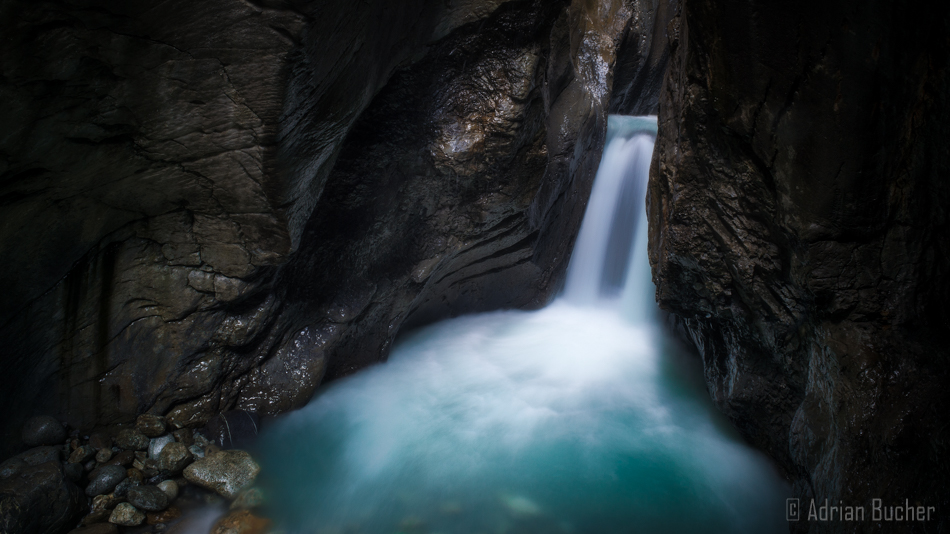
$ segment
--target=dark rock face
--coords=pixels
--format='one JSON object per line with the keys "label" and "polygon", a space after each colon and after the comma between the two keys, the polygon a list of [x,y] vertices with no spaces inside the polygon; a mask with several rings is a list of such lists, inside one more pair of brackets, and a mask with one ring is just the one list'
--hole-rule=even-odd
{"label": "dark rock face", "polygon": [[0,139],[0,271],[9,287],[0,303],[0,334],[5,372],[0,379],[0,408],[15,416],[2,422],[2,443],[11,444],[22,418],[47,411],[77,427],[130,421],[143,412],[166,415],[170,427],[201,425],[217,412],[234,408],[273,413],[305,403],[326,373],[331,379],[383,358],[399,329],[453,314],[502,306],[538,306],[556,289],[582,213],[602,141],[616,50],[649,24],[653,3],[628,1],[376,0],[365,2],[278,0],[184,2],[16,1],[0,7],[0,89],[4,134]]}
{"label": "dark rock face", "polygon": [[[660,99],[659,135],[649,191],[650,252],[660,305],[679,315],[702,353],[710,394],[746,437],[776,458],[794,481],[798,496],[871,507],[871,499],[950,509],[946,414],[950,412],[948,341],[950,334],[950,225],[946,208],[950,199],[950,153],[946,150],[950,121],[947,38],[950,14],[946,4],[922,16],[885,3],[856,2],[820,3],[687,0],[669,28],[673,47],[669,76]],[[948,529],[946,514],[931,523],[925,528]],[[850,530],[854,525],[838,524],[821,528]]]}
{"label": "dark rock face", "polygon": [[67,479],[59,462],[49,462],[30,467],[11,477],[0,481],[0,532],[24,534],[39,534],[63,532],[76,524],[85,511],[86,501],[80,489]]}
{"label": "dark rock face", "polygon": [[40,446],[49,446],[62,444],[66,438],[66,431],[62,423],[50,416],[38,416],[27,420],[22,429],[21,434],[21,439],[23,444],[31,447]]}

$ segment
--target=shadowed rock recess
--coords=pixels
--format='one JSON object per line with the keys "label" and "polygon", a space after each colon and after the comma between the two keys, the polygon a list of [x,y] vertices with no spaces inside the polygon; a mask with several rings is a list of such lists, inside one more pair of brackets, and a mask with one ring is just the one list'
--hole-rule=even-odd
{"label": "shadowed rock recess", "polygon": [[[0,274],[6,285],[0,305],[0,343],[4,373],[0,376],[1,448],[10,450],[25,417],[47,412],[79,429],[132,420],[137,413],[165,414],[173,426],[197,425],[232,407],[271,414],[303,405],[320,383],[384,358],[400,328],[470,311],[543,305],[561,279],[598,162],[612,90],[632,109],[655,111],[666,38],[653,38],[654,19],[666,12],[649,1],[370,0],[365,2],[269,0],[142,1],[62,0],[0,3],[0,125]],[[629,56],[611,77],[619,48]]]}
{"label": "shadowed rock recess", "polygon": [[[779,460],[801,498],[871,508],[874,497],[891,506],[933,506],[940,512],[928,523],[903,524],[901,528],[933,532],[950,530],[950,473],[948,469],[950,290],[950,185],[948,53],[950,49],[950,8],[945,4],[923,13],[885,2],[754,2],[685,0],[669,28],[672,51],[669,74],[660,97],[659,130],[649,192],[650,252],[659,303],[680,316],[703,356],[710,395],[749,440]],[[795,531],[888,531],[894,524],[808,523],[806,508],[801,522],[790,524]]]}

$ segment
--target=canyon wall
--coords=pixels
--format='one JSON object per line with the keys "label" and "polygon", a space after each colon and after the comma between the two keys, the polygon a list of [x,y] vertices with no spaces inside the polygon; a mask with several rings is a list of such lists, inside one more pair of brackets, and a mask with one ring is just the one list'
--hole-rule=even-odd
{"label": "canyon wall", "polygon": [[[950,239],[950,153],[946,146],[950,125],[950,8],[946,5],[920,13],[889,2],[788,2],[684,0],[670,23],[671,67],[660,97],[659,133],[649,189],[650,253],[659,304],[679,316],[702,354],[709,393],[746,439],[777,459],[806,507],[811,498],[870,508],[875,497],[890,505],[933,506],[940,512],[931,522],[901,525],[911,531],[943,531],[949,529],[950,475],[947,462],[950,385]],[[884,531],[895,525],[808,522],[804,516],[793,531]]]}
{"label": "canyon wall", "polygon": [[[49,0],[0,3],[0,125],[0,268],[7,287],[0,302],[0,412],[0,449],[10,450],[23,418],[47,412],[79,428],[122,422],[144,412],[164,414],[176,425],[197,425],[219,411],[237,407],[271,414],[302,405],[321,382],[383,359],[400,329],[460,313],[498,307],[540,307],[559,285],[599,159],[611,93],[616,89],[631,106],[654,107],[664,55],[653,51],[656,3],[635,1],[375,0],[364,2],[284,0],[224,0],[114,3],[101,0]],[[618,49],[633,50],[639,59],[627,59],[616,82],[612,76]],[[652,84],[652,97],[638,100],[639,87]]]}

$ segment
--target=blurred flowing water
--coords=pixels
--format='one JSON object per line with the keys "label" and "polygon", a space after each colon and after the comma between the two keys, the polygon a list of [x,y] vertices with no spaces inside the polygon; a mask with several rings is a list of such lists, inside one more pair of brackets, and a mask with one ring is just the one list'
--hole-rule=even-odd
{"label": "blurred flowing water", "polygon": [[790,491],[765,458],[739,441],[711,405],[695,358],[681,353],[658,326],[646,250],[645,187],[656,128],[655,118],[610,117],[608,141],[568,273],[564,294],[548,307],[536,312],[507,311],[454,318],[417,331],[398,342],[387,362],[330,385],[306,407],[280,418],[263,433],[255,451],[264,466],[262,484],[269,497],[266,512],[284,533],[351,534],[500,534],[730,532],[787,532],[783,504]]}

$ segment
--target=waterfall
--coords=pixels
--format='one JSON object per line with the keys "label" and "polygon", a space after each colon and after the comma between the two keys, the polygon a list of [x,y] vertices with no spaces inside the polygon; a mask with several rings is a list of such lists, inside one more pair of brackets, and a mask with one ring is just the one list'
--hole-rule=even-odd
{"label": "waterfall", "polygon": [[256,453],[263,463],[262,483],[269,498],[265,512],[287,533],[433,534],[597,534],[693,532],[787,532],[783,504],[790,491],[765,458],[739,441],[709,402],[696,358],[680,353],[651,318],[656,308],[646,251],[645,191],[656,119],[610,117],[606,148],[570,265],[563,295],[548,307],[534,312],[504,311],[457,318],[426,327],[399,340],[386,363],[331,384],[305,408],[281,417],[262,434]]}
{"label": "waterfall", "polygon": [[608,120],[608,139],[568,269],[563,298],[574,304],[602,304],[602,300],[616,295],[627,284],[633,259],[637,250],[645,250],[646,242],[639,243],[633,238],[646,230],[644,199],[653,150],[656,127],[656,117],[634,117],[612,116]]}

